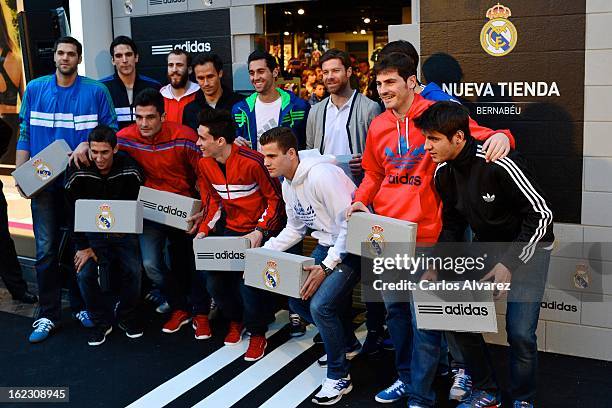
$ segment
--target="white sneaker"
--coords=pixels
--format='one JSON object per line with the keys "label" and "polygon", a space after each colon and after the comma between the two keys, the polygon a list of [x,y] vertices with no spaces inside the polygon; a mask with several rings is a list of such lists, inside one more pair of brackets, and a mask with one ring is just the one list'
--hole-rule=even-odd
{"label": "white sneaker", "polygon": [[352,383],[349,374],[347,377],[336,380],[325,378],[319,391],[311,400],[314,403],[320,405],[332,405],[338,402],[344,394],[348,394],[352,389]]}

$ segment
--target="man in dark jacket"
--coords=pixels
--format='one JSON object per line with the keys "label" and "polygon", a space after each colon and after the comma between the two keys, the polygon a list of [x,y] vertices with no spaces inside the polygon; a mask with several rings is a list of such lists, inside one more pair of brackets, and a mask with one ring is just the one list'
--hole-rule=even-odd
{"label": "man in dark jacket", "polygon": [[[119,328],[125,331],[129,338],[141,337],[143,332],[136,311],[140,294],[141,264],[138,236],[134,234],[94,233],[81,233],[75,232],[72,237],[77,250],[74,260],[79,286],[95,326],[87,344],[94,346],[101,345],[112,330],[113,314],[116,313]],[[78,168],[71,166],[67,169],[65,186],[69,208],[69,220],[74,221],[74,202],[79,199],[114,200],[136,200],[141,186],[144,180],[142,171],[135,161],[126,152],[118,152],[117,140],[114,130],[106,126],[96,126],[88,137],[93,164],[89,166]],[[119,303],[114,312],[105,283],[111,280],[111,275],[117,272],[113,265],[118,265],[121,271]]]}
{"label": "man in dark jacket", "polygon": [[[466,108],[456,103],[445,101],[430,106],[414,123],[426,137],[425,149],[438,165],[434,177],[435,185],[443,204],[443,224],[439,242],[458,242],[462,240],[465,229],[468,224],[475,234],[475,242],[505,242],[509,244],[502,250],[487,250],[488,260],[493,267],[481,280],[493,280],[502,294],[509,285],[506,315],[506,327],[510,349],[510,393],[515,407],[532,407],[536,389],[537,357],[536,329],[540,310],[540,303],[544,292],[553,240],[553,214],[543,193],[528,170],[523,159],[514,150],[506,157],[493,162],[487,162],[481,145],[470,135],[469,114]],[[468,370],[472,373],[473,389],[471,396],[458,407],[498,407],[501,401],[482,335],[478,333],[451,333],[462,351]],[[437,280],[436,272],[429,271],[423,279]]]}
{"label": "man in dark jacket", "polygon": [[146,88],[152,88],[159,90],[161,86],[159,82],[151,78],[137,73],[136,66],[139,59],[137,47],[134,41],[130,38],[126,36],[117,36],[110,45],[111,60],[116,69],[114,74],[99,80],[108,88],[116,112],[119,128],[121,129],[135,122],[134,112],[132,105],[134,98],[140,91]]}
{"label": "man in dark jacket", "polygon": [[192,64],[193,71],[200,90],[196,92],[195,99],[186,106],[183,112],[183,124],[190,127],[196,132],[199,125],[198,114],[204,109],[208,107],[215,109],[219,109],[226,110],[231,112],[233,105],[245,98],[243,96],[228,89],[222,86],[221,80],[223,76],[223,62],[217,54],[211,53],[202,53],[195,57]]}
{"label": "man in dark jacket", "polygon": [[[3,191],[3,185],[0,179],[0,259],[4,263],[0,270],[0,276],[14,299],[27,303],[32,304],[37,302],[37,297],[28,291],[28,287],[22,275],[22,271],[18,260],[14,242],[10,235],[8,224],[8,206]],[[12,129],[7,123],[0,119],[0,158],[4,155],[11,139]]]}

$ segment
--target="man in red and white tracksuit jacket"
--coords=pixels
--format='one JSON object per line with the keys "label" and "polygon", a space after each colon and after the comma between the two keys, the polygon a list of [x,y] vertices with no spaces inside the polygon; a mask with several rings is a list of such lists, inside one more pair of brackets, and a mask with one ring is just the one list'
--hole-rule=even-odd
{"label": "man in red and white tracksuit jacket", "polygon": [[[117,135],[119,148],[132,156],[144,171],[146,187],[194,198],[199,196],[196,190],[198,161],[201,155],[196,143],[198,137],[191,128],[180,124],[163,121],[164,105],[163,97],[156,90],[149,88],[140,92],[134,99],[136,123],[121,130]],[[209,314],[210,298],[206,292],[203,281],[196,273],[192,245],[192,236],[197,230],[199,220],[194,219],[194,227],[188,232],[150,221],[145,220],[140,241],[143,264],[148,277],[152,280],[154,287],[167,297],[172,313],[170,318],[162,330],[166,333],[174,333],[191,320],[191,311],[194,316],[194,326],[197,336],[197,322]],[[168,269],[165,258],[165,250],[167,241],[170,261],[170,269]],[[189,310],[187,294],[191,300],[191,310]]]}
{"label": "man in red and white tracksuit jacket", "polygon": [[[203,238],[211,232],[223,212],[226,220],[224,228],[216,233],[225,236],[243,236],[249,240],[252,248],[261,246],[262,242],[279,232],[285,225],[286,219],[285,209],[279,180],[271,177],[264,165],[263,154],[245,147],[240,147],[234,144],[235,134],[234,122],[229,112],[206,109],[199,116],[198,139],[197,144],[204,155],[199,161],[199,172],[200,188],[204,193],[202,197],[206,211],[196,238]],[[207,271],[207,285],[209,291],[230,323],[230,327],[225,339],[225,345],[235,345],[241,341],[244,314],[244,324],[251,335],[249,346],[244,360],[255,361],[263,356],[266,344],[265,335],[267,324],[273,317],[271,305],[274,303],[269,292],[244,286],[242,279],[242,272],[231,272]]]}

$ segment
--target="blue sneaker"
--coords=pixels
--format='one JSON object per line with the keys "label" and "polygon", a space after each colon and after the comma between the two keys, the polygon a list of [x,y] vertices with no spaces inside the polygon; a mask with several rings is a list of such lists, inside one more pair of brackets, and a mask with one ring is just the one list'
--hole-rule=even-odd
{"label": "blue sneaker", "polygon": [[51,333],[55,327],[54,323],[50,320],[46,318],[40,318],[33,323],[32,327],[36,329],[29,335],[29,343],[38,343],[43,341],[48,338]]}
{"label": "blue sneaker", "polygon": [[449,400],[463,401],[468,398],[471,392],[472,388],[472,383],[470,375],[463,369],[453,369],[453,374],[454,378],[453,383],[449,392]]}
{"label": "blue sneaker", "polygon": [[408,385],[404,383],[398,378],[391,386],[380,392],[375,396],[375,400],[380,403],[391,403],[399,400],[403,398],[408,397]]}
{"label": "blue sneaker", "polygon": [[534,406],[531,402],[525,401],[519,401],[515,400],[513,403],[513,408],[534,408]]}
{"label": "blue sneaker", "polygon": [[501,406],[501,399],[497,395],[480,390],[473,390],[469,398],[457,406],[457,408],[496,408]]}
{"label": "blue sneaker", "polygon": [[82,326],[86,328],[91,328],[95,327],[95,323],[91,320],[89,315],[87,311],[85,310],[73,314],[73,317],[81,322]]}
{"label": "blue sneaker", "polygon": [[353,388],[350,375],[347,375],[347,377],[336,380],[325,378],[320,389],[311,400],[314,403],[320,405],[332,405],[336,403],[341,399],[343,395],[348,394]]}

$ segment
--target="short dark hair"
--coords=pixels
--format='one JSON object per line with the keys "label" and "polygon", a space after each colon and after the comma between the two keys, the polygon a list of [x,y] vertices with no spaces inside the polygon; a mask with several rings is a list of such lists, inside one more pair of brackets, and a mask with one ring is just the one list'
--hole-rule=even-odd
{"label": "short dark hair", "polygon": [[398,52],[406,55],[412,59],[415,66],[418,66],[419,60],[419,56],[417,51],[415,47],[409,42],[405,40],[397,40],[388,43],[382,48],[379,54],[379,59],[384,56],[389,54]]}
{"label": "short dark hair", "polygon": [[223,68],[223,62],[218,55],[214,53],[205,52],[199,54],[194,57],[192,64],[192,69],[199,65],[203,65],[207,63],[212,63],[217,73],[219,73]]}
{"label": "short dark hair", "polygon": [[134,98],[133,105],[135,109],[138,106],[154,106],[161,115],[164,113],[164,101],[163,97],[160,92],[155,89],[151,88],[145,88],[137,94]]}
{"label": "short dark hair", "polygon": [[285,127],[275,127],[264,132],[261,136],[259,142],[263,146],[272,143],[276,143],[283,153],[286,154],[289,149],[293,148],[297,154],[298,150],[298,141],[296,136],[292,129]]}
{"label": "short dark hair", "polygon": [[77,53],[79,57],[82,55],[82,44],[76,39],[70,36],[65,36],[58,38],[55,42],[53,48],[53,52],[55,53],[56,52],[59,45],[60,44],[71,44],[75,46],[77,50]]}
{"label": "short dark hair", "polygon": [[185,55],[187,61],[186,66],[190,67],[192,63],[192,57],[190,53],[180,48],[174,48],[168,53],[166,59],[168,60],[169,55]]}
{"label": "short dark hair", "polygon": [[259,50],[254,50],[249,56],[247,62],[247,69],[250,64],[253,61],[264,59],[268,68],[272,71],[279,66],[275,58],[270,54],[266,52]]}
{"label": "short dark hair", "polygon": [[406,80],[411,76],[416,75],[416,67],[412,59],[405,54],[396,52],[385,55],[378,61],[374,68],[376,75],[380,74],[382,72],[395,70],[398,72],[399,76]]}
{"label": "short dark hair", "polygon": [[450,140],[458,130],[463,131],[466,139],[471,137],[469,126],[469,112],[467,108],[458,103],[450,101],[440,101],[433,104],[428,108],[418,117],[414,121],[415,126],[423,131],[431,132],[434,131],[445,135]]}
{"label": "short dark hair", "polygon": [[110,127],[106,125],[98,125],[88,134],[88,143],[91,144],[91,142],[104,142],[109,144],[113,150],[117,144],[117,139],[116,135],[115,130]]}
{"label": "short dark hair", "polygon": [[351,66],[351,64],[348,53],[339,49],[330,49],[324,53],[319,60],[320,65],[322,68],[323,63],[330,60],[335,59],[339,59],[346,70]]}
{"label": "short dark hair", "polygon": [[229,111],[220,109],[219,110],[209,107],[205,107],[198,115],[199,125],[207,127],[210,133],[216,141],[222,136],[228,144],[232,144],[235,140],[236,130],[232,115]]}
{"label": "short dark hair", "polygon": [[124,36],[116,36],[110,45],[109,50],[111,57],[114,57],[114,48],[119,45],[126,45],[130,47],[136,56],[137,54],[138,56],[138,50],[136,44],[130,37]]}

